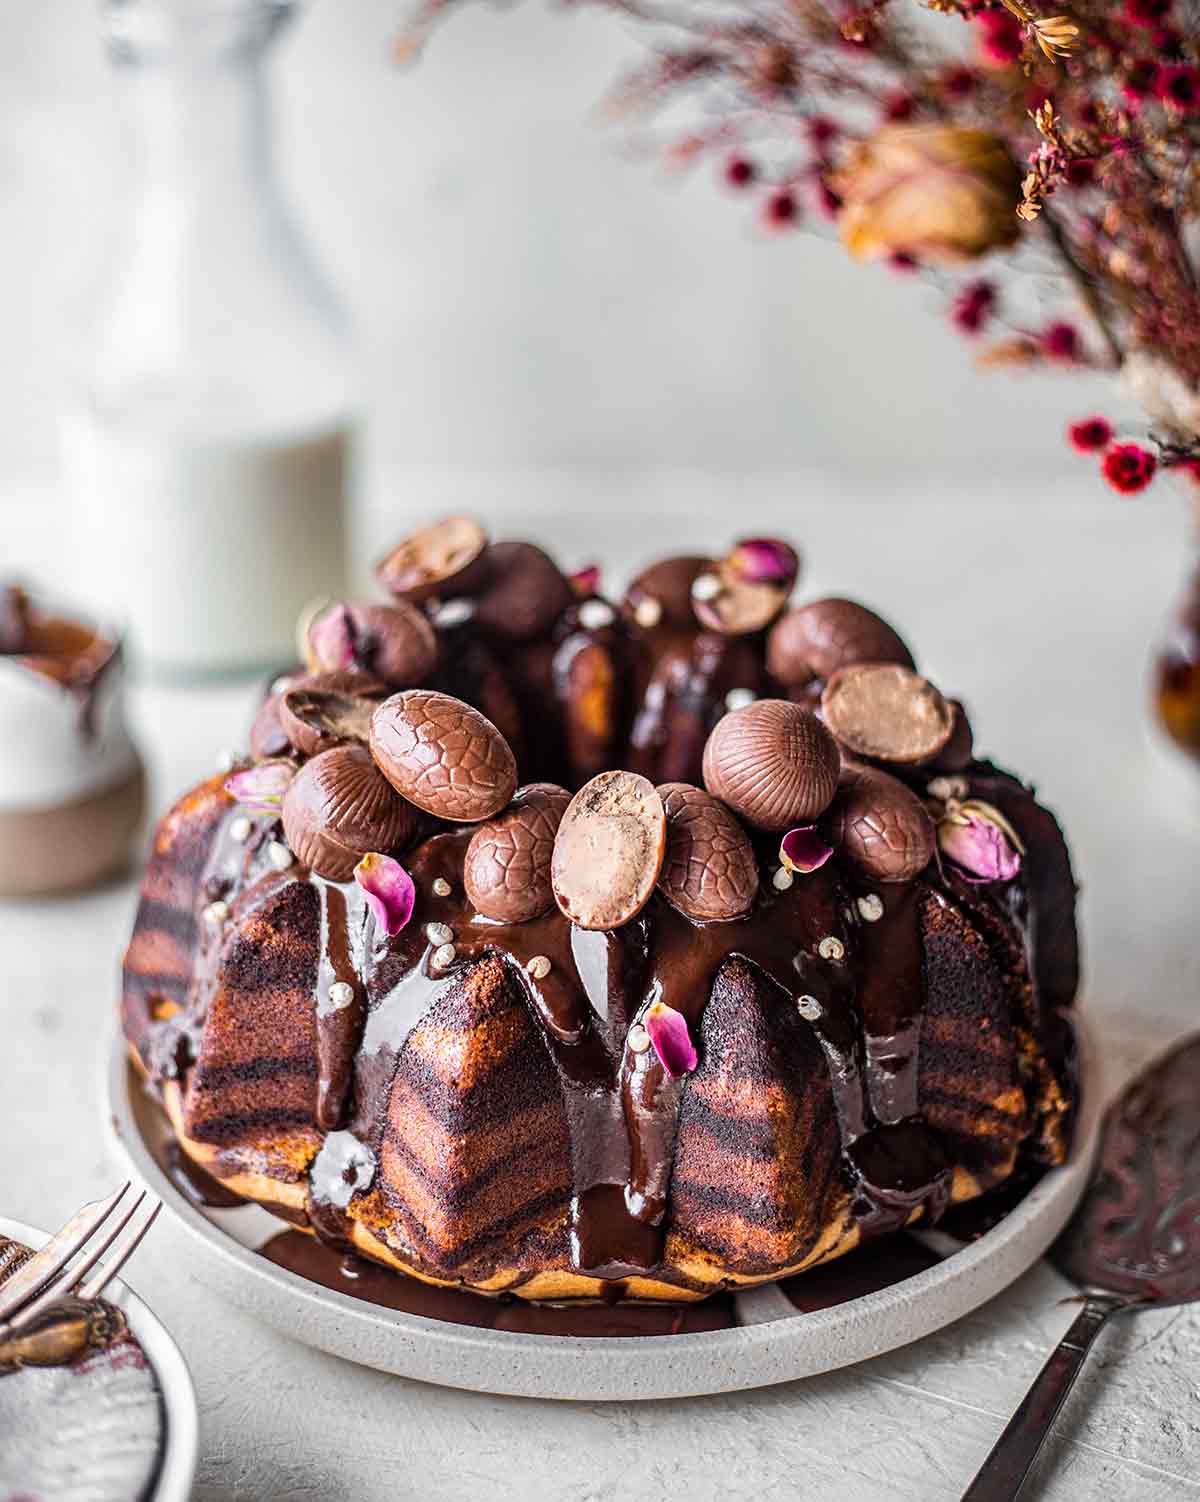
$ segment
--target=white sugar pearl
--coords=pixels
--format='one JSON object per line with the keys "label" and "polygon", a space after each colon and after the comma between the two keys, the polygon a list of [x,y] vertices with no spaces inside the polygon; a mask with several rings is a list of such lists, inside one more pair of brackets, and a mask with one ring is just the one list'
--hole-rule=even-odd
{"label": "white sugar pearl", "polygon": [[451,943],[445,943],[435,950],[430,961],[435,969],[447,969],[454,963],[457,953],[455,946]]}
{"label": "white sugar pearl", "polygon": [[603,628],[611,625],[614,619],[614,613],[612,609],[605,601],[593,599],[585,602],[579,609],[579,622],[585,629],[594,630]]}
{"label": "white sugar pearl", "polygon": [[856,904],[858,912],[863,921],[872,923],[877,921],[883,917],[885,911],[883,902],[877,894],[869,893],[857,898]]}
{"label": "white sugar pearl", "polygon": [[753,690],[743,687],[739,687],[730,690],[726,695],[724,701],[726,710],[732,712],[746,707],[755,702],[757,697]]}
{"label": "white sugar pearl", "polygon": [[432,884],[432,890],[435,895],[443,898],[450,895],[452,890],[450,882],[444,878],[438,876]]}
{"label": "white sugar pearl", "polygon": [[229,904],[222,900],[216,900],[206,907],[203,915],[206,921],[214,926],[226,922],[230,914]]}
{"label": "white sugar pearl", "polygon": [[816,1021],[822,1014],[822,1007],[815,997],[805,994],[797,998],[797,1008],[801,1016],[810,1021]]}
{"label": "white sugar pearl", "polygon": [[646,596],[637,603],[634,610],[634,618],[637,624],[645,629],[652,629],[660,623],[663,613],[661,602],[653,596]]}
{"label": "white sugar pearl", "polygon": [[536,980],[544,979],[550,972],[552,967],[550,959],[543,955],[537,955],[530,960],[526,968],[531,977]]}
{"label": "white sugar pearl", "polygon": [[268,858],[275,869],[281,871],[289,869],[294,863],[294,854],[287,845],[278,841],[272,841],[268,848]]}
{"label": "white sugar pearl", "polygon": [[785,867],[780,866],[775,872],[772,878],[772,882],[775,889],[782,892],[791,888],[794,880],[793,874]]}
{"label": "white sugar pearl", "polygon": [[818,952],[821,958],[830,961],[838,961],[844,958],[845,950],[843,943],[835,936],[830,935],[822,939],[818,947]]}
{"label": "white sugar pearl", "polygon": [[444,629],[449,629],[463,624],[474,615],[474,606],[468,599],[454,599],[443,604],[436,609],[432,617],[434,626]]}
{"label": "white sugar pearl", "polygon": [[714,599],[722,590],[722,584],[718,577],[712,574],[705,573],[698,576],[693,583],[691,590],[691,595],[695,600],[703,602]]}
{"label": "white sugar pearl", "polygon": [[238,844],[245,844],[250,837],[252,830],[252,821],[244,815],[234,819],[230,826],[230,836]]}
{"label": "white sugar pearl", "polygon": [[454,937],[452,929],[444,923],[438,922],[432,922],[426,925],[425,932],[428,941],[435,946],[443,946],[450,945]]}
{"label": "white sugar pearl", "polygon": [[651,1045],[651,1040],[648,1031],[640,1024],[634,1024],[629,1031],[627,1040],[629,1048],[636,1054],[641,1054],[647,1051]]}
{"label": "white sugar pearl", "polygon": [[349,1007],[354,1000],[355,994],[354,988],[350,983],[343,981],[335,981],[330,986],[328,992],[328,999],[331,1006],[338,1010]]}

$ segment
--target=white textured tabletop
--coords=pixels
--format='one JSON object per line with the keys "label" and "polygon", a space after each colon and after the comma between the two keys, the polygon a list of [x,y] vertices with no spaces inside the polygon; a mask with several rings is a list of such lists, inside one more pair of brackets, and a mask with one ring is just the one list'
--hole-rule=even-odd
{"label": "white textured tabletop", "polygon": [[[421,511],[500,494],[505,530],[520,536],[526,507],[542,513],[536,528],[575,562],[597,555],[615,566],[753,529],[784,531],[804,541],[809,557],[806,592],[855,592],[897,620],[933,677],[968,701],[981,749],[1033,779],[1067,824],[1082,885],[1087,965],[1085,998],[1113,1079],[1200,1019],[1196,857],[1200,784],[1172,783],[1144,741],[1143,672],[1148,643],[1183,570],[1183,524],[1165,493],[1152,503],[1119,503],[1091,488],[1061,500],[844,500],[802,477],[719,480],[675,473],[642,488],[633,511],[629,483],[574,485],[572,510],[554,515],[554,476],[436,495],[423,486]],[[131,1280],[176,1335],[196,1377],[203,1432],[197,1498],[380,1499],[661,1499],[882,1498],[929,1502],[956,1499],[1069,1318],[1064,1282],[1042,1264],[979,1313],[907,1349],[832,1375],[769,1390],[678,1403],[555,1405],[445,1391],[359,1369],[309,1350],[226,1309],[180,1266],[156,1260],[153,1236],[132,1265]],[[132,881],[68,902],[0,907],[0,1208],[48,1226],[110,1182],[99,1109],[100,1062],[114,998],[115,963],[135,904]],[[1132,1318],[1105,1333],[1042,1461],[1028,1495],[1071,1502],[1200,1496],[1200,1308]],[[140,690],[135,708],[159,807],[239,739],[254,695],[247,685],[199,691]],[[41,512],[5,516],[6,557],[33,565],[52,556]],[[364,521],[365,549],[405,526],[378,505]]]}

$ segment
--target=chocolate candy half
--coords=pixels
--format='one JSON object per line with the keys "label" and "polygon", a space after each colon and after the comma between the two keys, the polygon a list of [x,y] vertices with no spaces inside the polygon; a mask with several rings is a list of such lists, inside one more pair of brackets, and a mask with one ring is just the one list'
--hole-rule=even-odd
{"label": "chocolate candy half", "polygon": [[822,695],[821,706],[825,724],[840,743],[856,755],[898,764],[919,764],[932,758],[949,742],[956,718],[949,704],[929,681],[901,665],[863,663],[841,669],[829,680]]}
{"label": "chocolate candy half", "polygon": [[809,603],[787,613],[771,630],[767,643],[767,668],[779,682],[791,688],[803,685],[814,679],[826,679],[839,669],[860,662],[889,662],[912,668],[914,661],[905,643],[886,621],[859,603],[844,598],[827,598]]}
{"label": "chocolate candy half", "polygon": [[811,711],[789,701],[764,699],[724,715],[711,734],[704,750],[703,773],[706,788],[754,826],[775,832],[814,822],[830,804],[836,790],[841,758],[833,737]]}
{"label": "chocolate candy half", "polygon": [[333,747],[312,758],[296,774],[283,798],[282,817],[286,841],[302,864],[329,881],[349,881],[360,858],[371,851],[385,853],[405,846],[415,835],[417,824],[414,812],[381,775],[364,746],[347,744]]}
{"label": "chocolate candy half", "polygon": [[480,914],[501,923],[521,923],[540,916],[554,905],[551,869],[555,838],[563,815],[571,801],[571,793],[552,783],[536,783],[519,789],[512,804],[496,819],[481,826],[471,838],[464,861],[463,882],[468,897]]}
{"label": "chocolate candy half", "polygon": [[428,680],[437,667],[440,649],[437,637],[427,617],[410,605],[401,601],[391,605],[337,603],[316,614],[308,624],[306,635],[306,657],[312,673],[357,670],[373,674],[393,687],[416,686]]}
{"label": "chocolate candy half", "polygon": [[[280,699],[279,718],[291,745],[304,755],[315,756],[344,740],[364,743],[368,740],[371,716],[378,701],[387,692],[384,686],[366,675],[331,674],[314,676],[285,691]],[[364,685],[361,694],[337,681],[348,678]]]}
{"label": "chocolate candy half", "polygon": [[550,557],[540,548],[526,542],[501,542],[493,545],[489,551],[491,570],[490,580],[476,601],[475,620],[485,631],[507,639],[522,641],[544,634],[573,602],[575,597],[567,580]]}
{"label": "chocolate candy half", "polygon": [[919,798],[902,781],[874,767],[847,768],[834,802],[824,822],[830,839],[864,874],[883,882],[902,882],[912,880],[923,871],[933,857],[936,842],[933,822]]}
{"label": "chocolate candy half", "polygon": [[386,779],[408,801],[436,817],[455,822],[473,822],[492,817],[510,802],[517,783],[516,761],[507,741],[489,720],[467,703],[436,691],[416,689],[395,694],[374,710],[369,737],[370,752]]}
{"label": "chocolate candy half", "polygon": [[464,517],[451,517],[414,533],[392,549],[376,567],[376,577],[395,597],[415,603],[434,597],[451,598],[474,593],[485,581],[488,573],[487,535],[475,521]]}
{"label": "chocolate candy half", "polygon": [[625,771],[608,771],[593,779],[572,799],[559,824],[552,859],[552,886],[560,911],[579,927],[591,930],[616,929],[635,918],[651,896],[663,865],[666,834],[666,817],[661,797],[647,778]]}
{"label": "chocolate candy half", "polygon": [[785,606],[794,586],[800,564],[798,554],[787,544],[777,539],[747,539],[740,543],[711,571],[698,574],[691,586],[692,606],[696,619],[707,629],[731,636],[749,635],[765,629]]}
{"label": "chocolate candy half", "polygon": [[665,897],[685,915],[699,921],[730,920],[749,912],[758,891],[759,875],[753,849],[746,833],[725,805],[703,790],[685,783],[669,783],[658,787],[667,820],[667,847],[658,886]]}

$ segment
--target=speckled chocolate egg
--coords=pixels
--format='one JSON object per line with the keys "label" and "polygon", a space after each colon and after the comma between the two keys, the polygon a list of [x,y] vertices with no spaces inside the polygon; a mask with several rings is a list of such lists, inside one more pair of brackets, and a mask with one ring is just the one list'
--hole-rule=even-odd
{"label": "speckled chocolate egg", "polygon": [[754,826],[776,832],[815,821],[828,806],[836,791],[840,760],[837,743],[812,712],[789,701],[764,699],[726,714],[716,725],[706,744],[703,761],[704,786]]}
{"label": "speckled chocolate egg", "polygon": [[481,826],[471,838],[464,861],[463,881],[467,896],[480,914],[502,923],[520,923],[536,918],[554,905],[551,871],[554,842],[563,815],[571,800],[571,793],[555,784],[537,783],[519,789],[512,803],[500,816]]}
{"label": "speckled chocolate egg", "polygon": [[794,688],[815,679],[825,680],[841,668],[860,662],[889,662],[912,668],[915,663],[905,643],[888,623],[872,611],[854,601],[842,598],[829,598],[813,601],[786,613],[771,630],[767,642],[767,667],[771,674],[783,685]]}

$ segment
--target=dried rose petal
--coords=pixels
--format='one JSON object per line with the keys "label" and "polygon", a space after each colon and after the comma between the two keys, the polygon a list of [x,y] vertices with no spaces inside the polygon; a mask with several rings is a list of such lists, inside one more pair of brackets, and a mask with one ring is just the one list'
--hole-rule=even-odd
{"label": "dried rose petal", "polygon": [[1020,873],[1022,849],[1020,839],[1000,811],[978,799],[951,806],[938,828],[937,835],[940,851],[960,868],[965,879],[973,884],[1014,879]]}
{"label": "dried rose petal", "polygon": [[363,892],[369,909],[377,925],[383,928],[389,937],[396,935],[406,926],[412,916],[415,900],[415,886],[409,874],[399,862],[388,856],[373,852],[364,856],[353,870],[354,879]]}
{"label": "dried rose petal", "polygon": [[575,571],[568,576],[568,581],[575,595],[581,599],[586,599],[599,594],[601,587],[601,572],[598,565],[592,564]]}
{"label": "dried rose petal", "polygon": [[283,797],[296,773],[294,764],[284,759],[270,759],[233,774],[224,781],[224,790],[248,812],[267,815],[276,815],[280,812]]}
{"label": "dried rose petal", "polygon": [[795,828],[787,832],[782,839],[779,852],[781,862],[789,871],[799,874],[810,874],[821,868],[833,854],[833,847],[827,843],[814,824]]}
{"label": "dried rose petal", "polygon": [[645,1012],[642,1021],[657,1055],[669,1077],[678,1078],[693,1071],[697,1067],[698,1057],[690,1036],[686,1020],[680,1012],[657,1000]]}
{"label": "dried rose petal", "polygon": [[790,586],[799,571],[797,553],[786,543],[779,540],[766,538],[753,538],[739,541],[730,554],[729,563],[738,577],[747,583],[772,583]]}
{"label": "dried rose petal", "polygon": [[312,672],[336,672],[355,668],[355,636],[349,612],[344,605],[338,603],[315,617],[309,626],[307,638],[309,665]]}

